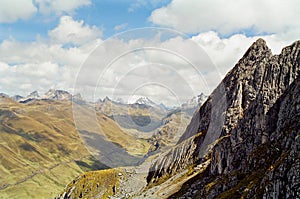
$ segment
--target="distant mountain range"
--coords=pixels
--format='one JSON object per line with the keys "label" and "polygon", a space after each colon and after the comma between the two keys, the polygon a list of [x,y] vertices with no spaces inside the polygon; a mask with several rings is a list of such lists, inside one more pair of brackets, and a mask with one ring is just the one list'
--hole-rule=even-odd
{"label": "distant mountain range", "polygon": [[51,89],[43,95],[41,97],[38,92],[39,91],[34,91],[30,93],[30,94],[25,97],[24,97],[20,95],[15,95],[10,98],[12,99],[19,102],[24,103],[28,102],[32,100],[38,100],[36,99],[46,100],[44,99],[53,100],[72,100],[73,96],[68,92],[63,90],[57,90]]}
{"label": "distant mountain range", "polygon": [[[157,103],[145,96],[142,96],[132,103],[126,103],[122,98],[118,98],[115,100],[110,99],[109,97],[105,97],[102,101],[102,99],[100,99],[96,102],[100,103],[104,103],[105,101],[109,101],[115,104],[128,105],[139,105],[152,107],[157,109],[161,109],[163,111],[171,111],[179,108],[180,109],[187,112],[192,115],[195,110],[207,99],[206,95],[202,93],[201,93],[197,96],[195,96],[188,100],[179,107],[172,107],[172,108],[162,103]],[[34,91],[29,94],[25,97],[20,95],[16,95],[9,97],[13,100],[22,103],[27,103],[33,100],[68,100],[79,101],[83,102],[84,100],[81,96],[80,94],[73,95],[67,91],[63,90],[59,90],[51,89],[42,95],[40,95],[38,91]],[[8,97],[9,96],[3,93],[1,94],[4,95]]]}
{"label": "distant mountain range", "polygon": [[[188,100],[179,107],[174,107],[170,108],[162,103],[158,104],[151,99],[143,95],[133,102],[127,104],[121,97],[114,101],[108,97],[100,99],[95,102],[88,102],[83,99],[80,94],[73,95],[67,91],[51,89],[45,93],[40,95],[38,91],[33,91],[25,97],[18,95],[10,97],[14,101],[25,104],[32,103],[36,101],[72,101],[78,104],[82,105],[86,104],[115,121],[123,128],[130,131],[135,130],[141,133],[151,133],[150,136],[154,133],[153,137],[151,139],[151,145],[154,145],[150,151],[154,151],[161,147],[174,145],[177,141],[183,132],[182,128],[186,126],[194,113],[206,99],[207,97],[202,93]],[[168,132],[164,129],[173,129]],[[8,97],[5,93],[1,95]],[[178,119],[169,119],[174,117]],[[172,122],[165,122],[167,121],[174,121]],[[172,133],[171,137],[169,133]]]}

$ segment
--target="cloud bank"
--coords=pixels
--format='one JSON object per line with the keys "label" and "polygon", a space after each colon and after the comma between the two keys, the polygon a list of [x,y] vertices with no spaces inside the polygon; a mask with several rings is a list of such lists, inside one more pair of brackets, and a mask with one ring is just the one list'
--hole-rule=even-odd
{"label": "cloud bank", "polygon": [[[208,94],[214,89],[223,77],[243,55],[251,44],[260,37],[265,40],[274,53],[278,54],[284,46],[291,44],[294,40],[299,39],[300,26],[298,4],[296,0],[276,1],[227,1],[225,5],[222,1],[173,0],[167,6],[154,10],[149,18],[155,25],[171,27],[186,33],[193,33],[192,37],[164,37],[159,34],[153,37],[146,36],[150,31],[132,35],[125,38],[116,37],[111,40],[109,45],[104,44],[101,28],[91,26],[82,20],[74,20],[72,14],[78,7],[90,5],[90,1],[78,0],[67,2],[63,1],[37,0],[34,5],[31,1],[18,1],[25,9],[17,9],[14,1],[6,2],[0,0],[0,22],[11,22],[21,19],[26,19],[38,12],[46,14],[51,12],[61,16],[56,26],[48,31],[47,38],[38,38],[32,42],[21,42],[11,38],[3,40],[0,44],[0,90],[10,95],[17,94],[25,95],[34,90],[44,92],[51,88],[64,89],[73,92],[77,74],[86,63],[90,55],[96,49],[100,55],[91,61],[91,70],[81,74],[83,78],[77,86],[85,93],[87,98],[99,97],[103,98],[107,95],[114,94],[116,99],[120,96],[150,94],[157,102],[174,103],[175,98],[170,96],[177,92],[191,90],[192,92],[185,92],[179,93],[188,99],[201,92]],[[194,72],[184,58],[192,63],[198,63],[199,59],[198,47],[203,49],[214,64],[201,66],[200,76]],[[116,58],[105,72],[102,78],[103,84],[95,90],[101,74],[95,72],[103,69],[107,66],[104,61],[109,58]],[[115,27],[115,31],[119,31],[126,27],[127,22]],[[133,8],[137,9],[144,4],[144,1],[137,1]],[[159,50],[138,50],[143,47],[155,47]],[[151,88],[148,82],[160,82]],[[162,49],[171,49],[178,54],[176,55]],[[121,54],[128,51],[126,55]],[[173,99],[168,101],[168,97]]]}
{"label": "cloud bank", "polygon": [[[216,0],[213,1],[209,0],[191,0],[187,1],[183,0],[173,0],[171,3],[164,7],[154,10],[149,18],[150,21],[157,25],[170,27],[186,33],[196,33],[209,31],[213,30],[224,35],[250,30],[255,34],[270,33],[279,33],[283,34],[296,29],[299,31],[300,23],[300,13],[298,10],[300,3],[298,0],[287,0],[283,1],[279,0],[248,0],[242,1],[228,0],[230,1]],[[293,36],[298,37],[298,34]]]}

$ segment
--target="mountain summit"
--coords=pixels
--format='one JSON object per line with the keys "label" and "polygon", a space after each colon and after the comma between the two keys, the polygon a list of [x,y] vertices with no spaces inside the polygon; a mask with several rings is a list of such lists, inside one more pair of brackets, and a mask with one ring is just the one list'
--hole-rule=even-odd
{"label": "mountain summit", "polygon": [[142,104],[150,106],[157,106],[157,104],[155,103],[147,97],[143,97],[145,96],[139,98],[134,102],[137,104]]}
{"label": "mountain summit", "polygon": [[68,92],[63,90],[57,90],[51,89],[47,92],[46,92],[42,98],[45,99],[60,100],[70,100],[72,99],[72,95]]}
{"label": "mountain summit", "polygon": [[166,106],[162,103],[158,104],[153,101],[147,97],[143,96],[139,98],[135,101],[134,105],[135,104],[150,106],[151,107],[160,109],[165,111],[168,110],[168,107]]}

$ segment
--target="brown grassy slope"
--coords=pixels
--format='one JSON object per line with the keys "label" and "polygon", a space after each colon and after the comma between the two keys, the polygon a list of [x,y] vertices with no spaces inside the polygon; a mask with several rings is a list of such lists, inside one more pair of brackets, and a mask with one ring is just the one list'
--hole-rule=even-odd
{"label": "brown grassy slope", "polygon": [[57,198],[107,198],[115,193],[117,189],[120,176],[123,175],[116,169],[109,169],[107,170],[97,171],[93,171],[84,173],[79,176],[66,186],[63,193]]}
{"label": "brown grassy slope", "polygon": [[[23,104],[17,103],[7,98],[0,98],[0,198],[46,198],[53,197],[62,190],[66,183],[83,172],[88,170],[105,168],[97,160],[93,159],[80,138],[74,123],[71,102],[65,101],[37,101],[30,104]],[[137,149],[146,150],[142,147],[147,147],[144,143],[138,142],[130,136],[124,133],[112,120],[97,113],[97,120],[107,138],[123,147],[132,153],[136,153]]]}

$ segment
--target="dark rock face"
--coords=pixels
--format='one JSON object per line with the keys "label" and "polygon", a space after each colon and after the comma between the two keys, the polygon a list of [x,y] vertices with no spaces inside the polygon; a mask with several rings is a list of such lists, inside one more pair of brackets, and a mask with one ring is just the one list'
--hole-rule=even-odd
{"label": "dark rock face", "polygon": [[278,154],[276,159],[267,171],[261,182],[260,186],[264,187],[264,196],[268,198],[295,198],[300,197],[300,124],[300,97],[299,93],[300,89],[300,78],[297,78],[287,91],[277,101],[267,114],[266,118],[267,124],[266,132],[269,136],[269,140],[268,143],[272,144],[272,148],[276,150]]}
{"label": "dark rock face", "polygon": [[[228,77],[235,79],[244,78],[235,82],[236,88],[234,93],[242,93],[234,100],[234,103],[239,104],[234,111],[226,113],[232,122],[225,121],[225,128],[231,136],[228,139],[229,146],[225,146],[231,150],[230,154],[224,157],[226,159],[228,167],[225,168],[228,170],[234,169],[236,164],[245,166],[245,155],[250,153],[254,146],[260,145],[266,142],[270,139],[270,133],[268,133],[266,123],[267,122],[266,117],[267,113],[276,101],[295,79],[299,75],[300,55],[300,42],[297,42],[292,45],[285,48],[279,56],[271,56],[269,49],[262,54],[260,54],[261,50],[256,50],[257,54],[253,60],[256,60],[250,70],[245,70],[244,74],[237,74],[229,73],[224,80],[229,82],[224,84],[228,85],[235,81],[228,81]],[[252,47],[257,45],[256,43],[260,43],[264,42],[258,39],[247,52],[242,60],[251,60],[253,48]],[[213,171],[220,174],[227,171],[217,171],[215,167]],[[218,160],[218,162],[211,162],[217,165],[223,160]],[[229,90],[226,95],[229,95],[232,90]],[[244,66],[247,67],[247,63],[238,67]],[[235,118],[234,115],[239,115],[239,118]],[[265,45],[259,49],[264,49]]]}
{"label": "dark rock face", "polygon": [[152,182],[157,181],[164,176],[172,175],[192,164],[202,163],[206,157],[211,157],[211,163],[204,177],[192,179],[190,185],[178,192],[176,197],[209,198],[219,197],[224,198],[240,197],[251,198],[295,198],[300,197],[300,185],[299,181],[300,161],[299,147],[300,117],[299,93],[300,89],[299,67],[300,63],[300,40],[283,49],[281,55],[273,55],[263,39],[258,39],[249,49],[243,57],[227,75],[218,87],[194,116],[181,139],[177,147],[168,152],[151,166],[147,181]]}

